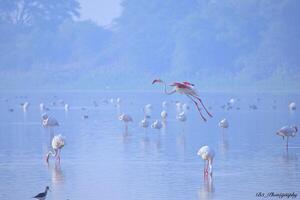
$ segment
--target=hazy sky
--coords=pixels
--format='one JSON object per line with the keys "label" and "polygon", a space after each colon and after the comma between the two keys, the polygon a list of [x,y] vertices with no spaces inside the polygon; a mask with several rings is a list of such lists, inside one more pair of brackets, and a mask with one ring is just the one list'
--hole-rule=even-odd
{"label": "hazy sky", "polygon": [[81,18],[84,19],[90,19],[96,22],[100,25],[105,25],[103,26],[109,25],[114,18],[120,15],[121,11],[121,7],[120,4],[121,0],[79,0],[80,3],[82,8],[81,9]]}

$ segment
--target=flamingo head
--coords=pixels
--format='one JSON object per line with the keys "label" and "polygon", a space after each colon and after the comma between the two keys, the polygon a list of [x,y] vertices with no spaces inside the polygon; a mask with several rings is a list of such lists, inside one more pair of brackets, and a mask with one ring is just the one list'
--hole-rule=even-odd
{"label": "flamingo head", "polygon": [[164,82],[160,79],[156,79],[152,81],[152,84],[158,83],[162,83]]}

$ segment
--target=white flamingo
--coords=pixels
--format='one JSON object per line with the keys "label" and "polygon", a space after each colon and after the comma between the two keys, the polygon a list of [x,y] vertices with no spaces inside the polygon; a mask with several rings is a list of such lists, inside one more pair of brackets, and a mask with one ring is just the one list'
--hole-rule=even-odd
{"label": "white flamingo", "polygon": [[205,161],[204,164],[204,176],[207,176],[208,174],[212,176],[213,168],[213,166],[212,165],[215,154],[214,150],[212,149],[208,146],[204,146],[200,148],[197,154],[199,156]]}
{"label": "white flamingo", "polygon": [[129,122],[133,122],[133,120],[131,116],[127,114],[122,114],[119,116],[119,120],[123,122],[124,122],[125,126],[125,135],[127,135],[128,131],[128,124]]}
{"label": "white flamingo", "polygon": [[277,134],[277,135],[282,137],[284,140],[286,136],[287,139],[286,140],[286,146],[288,149],[288,141],[289,137],[295,137],[297,132],[298,132],[298,127],[296,126],[285,126],[283,127],[275,133]]}
{"label": "white flamingo", "polygon": [[64,110],[67,111],[69,110],[69,104],[65,104],[64,106]]}
{"label": "white flamingo", "polygon": [[228,128],[229,126],[229,122],[228,124],[227,118],[226,120],[225,118],[221,120],[218,125],[219,127],[225,129],[223,128]]}
{"label": "white flamingo", "polygon": [[148,104],[144,106],[143,110],[145,117],[150,118],[151,118],[152,112],[152,105],[150,104]]}
{"label": "white flamingo", "polygon": [[162,124],[159,120],[155,120],[151,125],[151,128],[156,129],[161,129],[163,125]]}
{"label": "white flamingo", "polygon": [[195,105],[196,106],[201,117],[204,121],[207,121],[205,117],[203,116],[201,111],[198,105],[197,101],[199,101],[202,106],[206,112],[211,118],[212,116],[206,108],[203,103],[199,96],[194,88],[194,84],[188,83],[190,82],[186,82],[178,83],[180,82],[175,82],[169,86],[173,87],[173,90],[172,90],[168,92],[166,88],[167,87],[165,82],[159,79],[157,79],[153,81],[152,84],[157,83],[163,83],[165,87],[164,88],[164,92],[169,95],[174,94],[175,92],[186,95],[190,100],[192,100]]}
{"label": "white flamingo", "polygon": [[296,103],[295,102],[291,102],[288,107],[290,107],[288,108],[292,111],[295,111],[296,109]]}
{"label": "white flamingo", "polygon": [[161,113],[161,118],[162,116],[163,121],[166,121],[168,115],[166,111],[164,109]]}
{"label": "white flamingo", "polygon": [[39,107],[40,105],[40,110],[42,111],[46,110],[46,107],[44,103],[40,103]]}
{"label": "white flamingo", "polygon": [[180,113],[176,116],[176,119],[181,122],[185,122],[187,119],[186,113],[184,111]]}
{"label": "white flamingo", "polygon": [[30,103],[29,102],[25,102],[22,106],[24,112],[27,111],[30,105]]}
{"label": "white flamingo", "polygon": [[149,126],[149,122],[147,118],[145,117],[142,121],[141,119],[140,126],[144,128],[148,128]]}
{"label": "white flamingo", "polygon": [[57,159],[60,163],[60,154],[61,150],[65,145],[65,140],[63,136],[61,135],[57,135],[53,137],[52,142],[52,147],[54,151],[54,153],[51,151],[48,152],[46,156],[46,161],[48,164],[49,160],[49,156],[51,155],[56,158],[56,161]]}

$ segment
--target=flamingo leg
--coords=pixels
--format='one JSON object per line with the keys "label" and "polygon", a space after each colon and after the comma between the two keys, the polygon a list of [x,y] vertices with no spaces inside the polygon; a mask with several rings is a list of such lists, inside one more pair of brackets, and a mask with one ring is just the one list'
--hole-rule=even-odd
{"label": "flamingo leg", "polygon": [[213,160],[211,158],[209,161],[210,172],[209,170],[210,174],[211,177],[213,172],[212,171],[212,166]]}
{"label": "flamingo leg", "polygon": [[202,101],[198,96],[192,95],[194,97],[199,100],[199,101],[205,110],[207,114],[211,117],[213,117],[209,112],[205,106],[204,105]]}
{"label": "flamingo leg", "polygon": [[189,95],[187,93],[186,96],[192,100],[196,106],[199,112],[199,113],[204,121],[208,121],[206,119],[202,114],[197,102]]}
{"label": "flamingo leg", "polygon": [[57,157],[59,164],[60,162],[60,149],[58,149],[58,153]]}
{"label": "flamingo leg", "polygon": [[203,174],[205,178],[206,172],[206,161],[204,161],[203,170]]}
{"label": "flamingo leg", "polygon": [[289,137],[287,137],[286,148],[288,148],[288,141]]}

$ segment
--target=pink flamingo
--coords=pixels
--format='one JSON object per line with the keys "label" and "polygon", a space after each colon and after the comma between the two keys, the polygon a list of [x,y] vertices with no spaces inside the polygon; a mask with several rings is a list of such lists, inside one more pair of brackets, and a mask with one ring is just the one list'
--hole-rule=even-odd
{"label": "pink flamingo", "polygon": [[208,111],[204,105],[202,101],[194,88],[194,84],[188,82],[184,82],[180,83],[179,82],[175,82],[169,86],[173,87],[173,90],[169,91],[167,91],[167,87],[165,82],[160,79],[156,79],[154,80],[153,80],[152,84],[157,83],[163,83],[165,87],[164,88],[165,93],[169,95],[170,95],[176,92],[180,94],[184,94],[185,95],[190,99],[191,99],[196,106],[201,116],[204,121],[207,121],[205,117],[203,115],[196,100],[198,100],[206,112],[211,118],[212,116]]}

